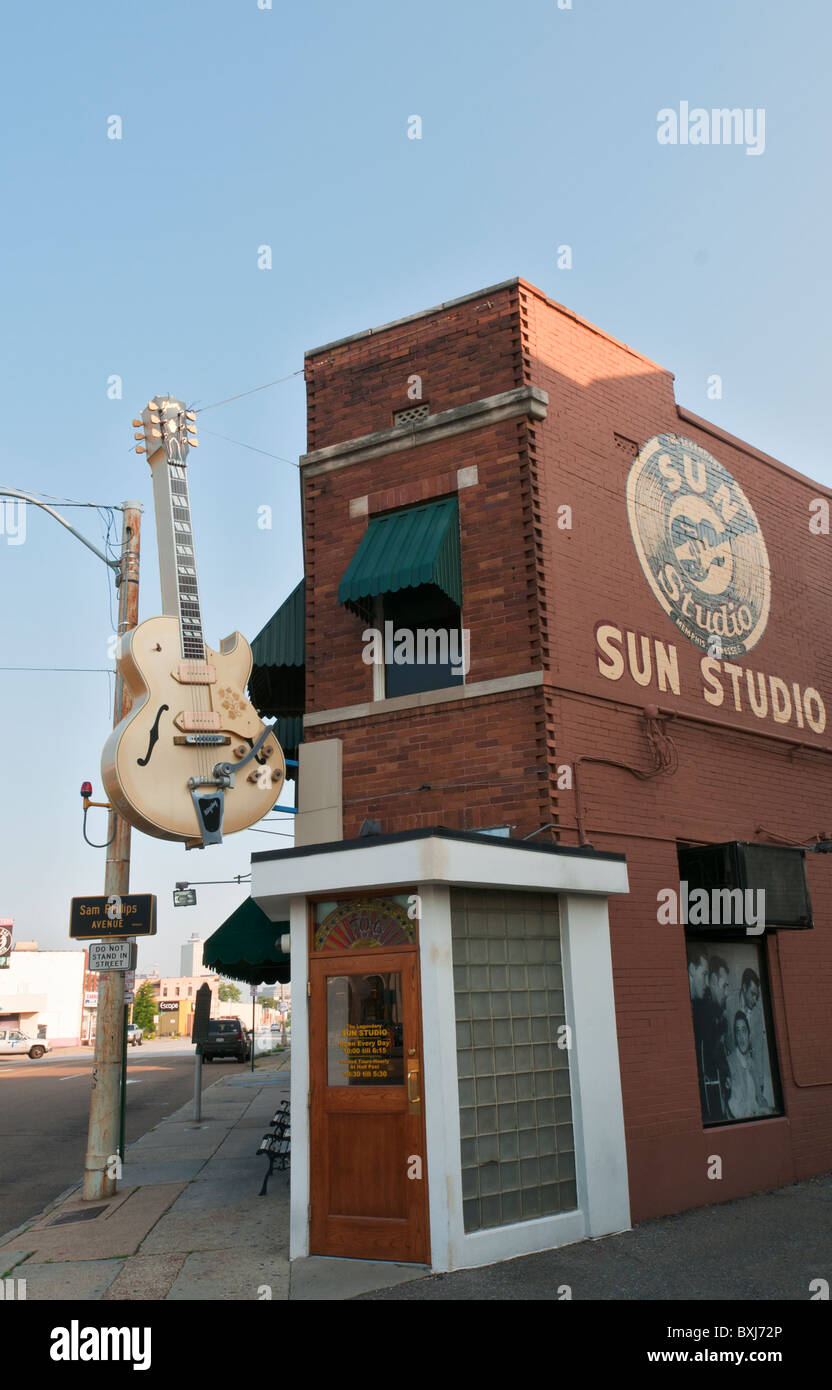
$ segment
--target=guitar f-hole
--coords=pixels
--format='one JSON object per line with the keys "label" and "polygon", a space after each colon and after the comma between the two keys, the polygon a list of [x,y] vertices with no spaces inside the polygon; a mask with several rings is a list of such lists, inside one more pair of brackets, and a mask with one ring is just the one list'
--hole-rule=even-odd
{"label": "guitar f-hole", "polygon": [[153,725],[150,731],[147,751],[143,758],[137,758],[137,764],[142,767],[147,767],[154,748],[159,736],[159,726],[162,714],[170,708],[167,704],[163,704],[159,708]]}

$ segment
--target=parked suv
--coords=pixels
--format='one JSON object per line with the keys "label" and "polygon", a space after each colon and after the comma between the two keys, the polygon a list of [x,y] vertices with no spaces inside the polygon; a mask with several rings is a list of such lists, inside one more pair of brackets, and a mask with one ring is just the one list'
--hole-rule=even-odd
{"label": "parked suv", "polygon": [[251,1044],[247,1031],[240,1018],[209,1019],[208,1036],[202,1047],[202,1057],[205,1062],[215,1059],[235,1059],[245,1063],[251,1056]]}
{"label": "parked suv", "polygon": [[127,1042],[131,1045],[142,1045],[143,1041],[143,1031],[137,1024],[129,1023],[127,1030]]}
{"label": "parked suv", "polygon": [[33,1059],[38,1059],[51,1049],[47,1039],[34,1039],[16,1029],[0,1029],[0,1055],[24,1054]]}

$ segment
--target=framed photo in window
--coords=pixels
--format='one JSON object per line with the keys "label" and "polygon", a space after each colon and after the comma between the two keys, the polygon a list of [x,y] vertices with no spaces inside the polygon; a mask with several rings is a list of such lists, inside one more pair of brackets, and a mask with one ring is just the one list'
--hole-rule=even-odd
{"label": "framed photo in window", "polygon": [[761,946],[757,941],[688,936],[686,940],[689,985],[703,1125],[707,1126],[767,1118],[783,1113],[771,1014],[769,986]]}

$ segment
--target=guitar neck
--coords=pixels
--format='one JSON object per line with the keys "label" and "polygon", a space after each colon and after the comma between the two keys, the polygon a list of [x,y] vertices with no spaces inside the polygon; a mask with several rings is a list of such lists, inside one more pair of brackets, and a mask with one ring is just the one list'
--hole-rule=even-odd
{"label": "guitar neck", "polygon": [[184,660],[205,661],[205,652],[187,477],[186,464],[168,462],[163,453],[152,466],[163,613],[178,618],[180,629],[181,651]]}

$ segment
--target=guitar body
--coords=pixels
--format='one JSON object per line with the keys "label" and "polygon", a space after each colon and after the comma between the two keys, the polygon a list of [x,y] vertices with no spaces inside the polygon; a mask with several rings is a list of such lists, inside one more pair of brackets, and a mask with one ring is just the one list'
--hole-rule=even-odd
{"label": "guitar body", "polygon": [[[131,711],[112,732],[102,753],[102,778],[111,804],[132,826],[151,836],[196,846],[204,843],[189,786],[189,778],[210,780],[216,763],[229,762],[233,770],[267,729],[244,694],[253,661],[249,644],[238,631],[222,641],[219,652],[205,647],[204,660],[182,660],[178,618],[163,616],[147,619],[120,640],[117,665],[134,702]],[[285,759],[275,736],[269,733],[258,754],[235,771],[233,787],[225,790],[223,834],[248,828],[262,818],[277,801],[285,779]],[[210,795],[213,787],[204,784],[199,794]]]}

